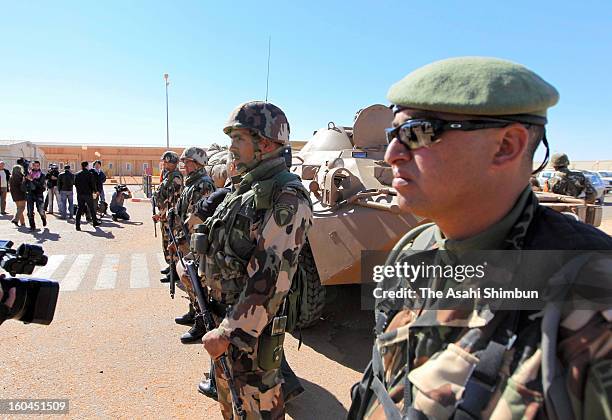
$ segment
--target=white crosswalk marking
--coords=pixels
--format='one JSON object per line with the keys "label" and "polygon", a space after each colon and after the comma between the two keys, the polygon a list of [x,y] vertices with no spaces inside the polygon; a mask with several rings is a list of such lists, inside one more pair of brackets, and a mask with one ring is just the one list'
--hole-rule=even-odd
{"label": "white crosswalk marking", "polygon": [[111,289],[115,288],[116,284],[117,277],[117,273],[119,266],[120,254],[109,254],[105,256],[101,266],[100,272],[98,274],[96,284],[94,289],[98,290],[103,289]]}
{"label": "white crosswalk marking", "polygon": [[77,256],[74,262],[65,276],[60,283],[60,290],[67,291],[72,291],[76,290],[79,286],[84,277],[91,262],[94,256],[93,254],[82,254]]}
{"label": "white crosswalk marking", "polygon": [[38,268],[33,272],[32,277],[50,279],[52,279],[54,273],[67,256],[65,255],[53,255],[48,257],[48,261],[46,265]]}
{"label": "white crosswalk marking", "polygon": [[149,287],[150,283],[148,270],[147,263],[146,254],[137,253],[131,256],[130,284],[130,288],[144,288]]}
{"label": "white crosswalk marking", "polygon": [[[56,255],[48,256],[48,263],[43,267],[37,267],[33,274],[25,277],[34,277],[51,279],[60,282],[60,292],[89,289],[94,290],[108,290],[121,288],[123,275],[129,275],[129,288],[135,289],[150,288],[164,288],[164,284],[158,282],[158,270],[167,266],[163,253],[153,253],[147,254],[143,253],[129,254],[106,254]],[[96,279],[95,286],[87,280],[90,276]],[[129,267],[121,266],[123,260],[129,260]]]}

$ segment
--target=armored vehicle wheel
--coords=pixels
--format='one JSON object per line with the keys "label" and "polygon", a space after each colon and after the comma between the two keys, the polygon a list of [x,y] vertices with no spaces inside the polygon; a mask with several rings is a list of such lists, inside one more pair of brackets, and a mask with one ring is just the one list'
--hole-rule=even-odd
{"label": "armored vehicle wheel", "polygon": [[320,320],[325,304],[325,287],[321,285],[315,262],[308,240],[303,247],[299,257],[299,262],[298,269],[300,272],[295,275],[304,275],[305,279],[302,292],[302,299],[300,307],[300,320],[297,326],[299,328],[306,328],[314,325]]}

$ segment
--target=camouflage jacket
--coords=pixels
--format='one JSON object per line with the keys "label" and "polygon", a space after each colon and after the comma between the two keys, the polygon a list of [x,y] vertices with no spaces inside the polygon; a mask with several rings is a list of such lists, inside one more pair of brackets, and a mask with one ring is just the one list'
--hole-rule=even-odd
{"label": "camouflage jacket", "polygon": [[[612,307],[595,311],[563,308],[552,322],[548,305],[543,311],[440,310],[407,308],[391,310],[395,302],[379,299],[377,303],[377,336],[371,367],[373,374],[367,386],[372,390],[367,398],[362,397],[360,415],[355,417],[371,419],[401,418],[399,412],[407,413],[413,410],[428,418],[445,419],[454,417],[465,400],[468,386],[479,381],[472,378],[491,338],[502,332],[504,319],[513,319],[518,327],[501,354],[500,363],[488,399],[472,392],[483,406],[472,418],[516,419],[521,418],[605,418],[610,416],[612,383],[609,378],[612,371]],[[508,216],[487,231],[464,241],[448,241],[435,225],[412,237],[414,241],[401,241],[385,264],[395,264],[417,249],[440,254],[436,249],[455,251],[466,249],[536,250],[541,249],[612,249],[612,239],[598,230],[538,205],[535,195],[527,187]]]}
{"label": "camouflage jacket", "polygon": [[162,180],[154,195],[156,204],[161,213],[165,214],[169,208],[175,207],[174,206],[180,197],[183,186],[183,176],[178,169],[171,172],[167,171],[164,171]]}
{"label": "camouflage jacket", "polygon": [[[195,205],[204,197],[206,197],[216,190],[211,178],[207,174],[205,169],[202,168],[187,175],[185,181],[184,187],[175,205],[176,213],[178,217],[174,225],[175,234],[177,239],[181,242],[184,240],[189,240],[189,238],[185,238],[179,223],[187,223],[189,218],[195,211]],[[189,226],[195,225],[197,223],[191,222]]]}
{"label": "camouflage jacket", "polygon": [[219,327],[229,339],[232,344],[242,351],[253,353],[259,336],[277,313],[291,285],[291,280],[297,269],[298,257],[312,222],[312,206],[307,193],[297,175],[288,172],[283,158],[272,158],[264,161],[245,175],[234,191],[226,196],[224,200],[217,208],[213,216],[207,219],[211,244],[204,258],[204,280],[213,299],[231,307]]}
{"label": "camouflage jacket", "polygon": [[584,197],[587,203],[594,203],[597,197],[597,193],[590,181],[585,176],[583,173],[575,171],[570,171],[567,167],[558,169],[551,178],[547,180],[544,190],[559,194],[577,197]]}

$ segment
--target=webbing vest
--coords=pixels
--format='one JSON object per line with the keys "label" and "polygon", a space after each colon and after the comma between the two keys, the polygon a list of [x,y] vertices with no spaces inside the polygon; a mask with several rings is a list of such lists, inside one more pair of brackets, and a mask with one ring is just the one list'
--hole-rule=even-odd
{"label": "webbing vest", "polygon": [[171,172],[167,172],[163,178],[161,183],[158,189],[156,199],[159,205],[165,205],[166,200],[170,199],[173,195],[174,185],[174,179],[178,177],[182,180],[183,175],[177,170]]}
{"label": "webbing vest", "polygon": [[188,176],[186,180],[185,185],[177,204],[178,213],[184,221],[188,215],[187,214],[190,204],[194,205],[196,204],[193,199],[194,194],[199,186],[204,185],[210,192],[215,191],[216,188],[211,178],[206,174],[204,170],[201,170],[194,173],[194,176]]}
{"label": "webbing vest", "polygon": [[[290,190],[308,199],[309,195],[297,175],[287,171],[283,159],[279,162],[275,159],[271,162],[264,162],[261,172],[265,172],[263,179],[255,179],[251,182],[242,184],[233,192],[228,194],[216,210],[214,215],[205,222],[206,229],[210,242],[205,257],[205,263],[200,265],[200,274],[205,276],[207,285],[211,288],[211,294],[213,298],[229,305],[235,303],[244,287],[248,277],[247,265],[256,247],[256,243],[253,237],[258,237],[263,229],[265,212],[272,208],[276,199],[281,191]],[[257,235],[252,235],[252,231],[257,231]]]}

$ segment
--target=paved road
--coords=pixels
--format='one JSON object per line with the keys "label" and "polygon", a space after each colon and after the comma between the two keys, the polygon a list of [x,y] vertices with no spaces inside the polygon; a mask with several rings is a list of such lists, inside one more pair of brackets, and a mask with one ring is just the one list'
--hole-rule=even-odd
{"label": "paved road", "polygon": [[[186,311],[187,304],[177,289],[177,299],[171,300],[166,286],[159,283],[159,270],[162,265],[160,241],[154,239],[149,203],[130,203],[126,206],[133,219],[128,223],[114,222],[107,216],[98,229],[84,223],[82,232],[76,232],[73,224],[49,215],[49,227],[34,233],[15,227],[0,215],[0,239],[42,244],[49,259],[48,265],[36,269],[32,276],[51,278],[61,282],[61,291],[54,320],[50,326],[30,325],[9,321],[0,326],[0,344],[3,354],[0,364],[0,398],[70,398],[70,413],[66,418],[112,417],[135,418],[220,418],[216,403],[198,394],[195,387],[210,364],[201,344],[182,345],[178,338],[187,328],[174,323],[172,318]],[[325,313],[325,320],[318,326],[303,332],[303,344],[298,352],[299,337],[287,336],[287,358],[308,391],[288,407],[288,417],[302,419],[336,419],[345,416],[350,386],[359,379],[371,347],[371,313],[359,310],[359,288],[345,287],[340,290],[330,289],[330,297],[337,296],[335,309]]]}

